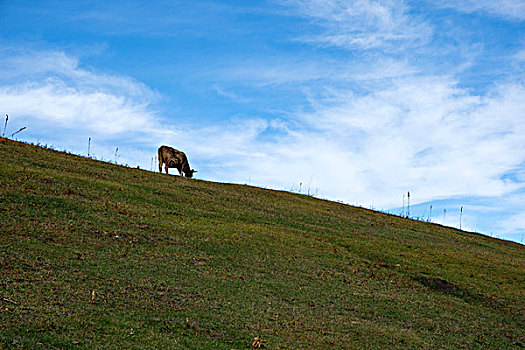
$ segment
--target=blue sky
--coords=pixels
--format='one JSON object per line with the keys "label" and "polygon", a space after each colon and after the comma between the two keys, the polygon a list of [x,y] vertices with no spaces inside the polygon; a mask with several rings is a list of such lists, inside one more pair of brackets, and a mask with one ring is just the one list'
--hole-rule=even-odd
{"label": "blue sky", "polygon": [[28,128],[15,137],[86,155],[89,137],[93,156],[113,161],[118,146],[118,162],[148,169],[159,145],[168,144],[186,152],[199,178],[213,181],[245,183],[264,187],[313,193],[320,197],[401,214],[404,194],[411,192],[411,216],[427,218],[433,205],[431,221],[457,227],[463,206],[462,228],[523,243],[525,231],[525,8],[524,0],[388,1],[295,0],[239,1],[0,1],[0,113],[10,115],[6,136],[24,126]]}

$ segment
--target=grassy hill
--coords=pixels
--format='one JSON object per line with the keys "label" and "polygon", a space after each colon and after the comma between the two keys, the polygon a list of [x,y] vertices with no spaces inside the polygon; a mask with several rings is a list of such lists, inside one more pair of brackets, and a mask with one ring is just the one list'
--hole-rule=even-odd
{"label": "grassy hill", "polygon": [[250,349],[255,337],[263,338],[265,349],[381,348],[418,349],[509,349],[525,347],[525,247],[518,244],[300,195],[251,187],[187,179],[118,166],[0,138],[0,348],[65,348]]}

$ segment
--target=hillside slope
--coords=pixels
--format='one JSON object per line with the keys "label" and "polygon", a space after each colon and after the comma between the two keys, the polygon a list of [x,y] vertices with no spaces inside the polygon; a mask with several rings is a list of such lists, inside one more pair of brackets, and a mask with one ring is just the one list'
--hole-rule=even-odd
{"label": "hillside slope", "polygon": [[0,348],[150,348],[243,349],[251,347],[254,337],[262,338],[266,349],[381,348],[500,349],[525,347],[525,247],[518,244],[304,196],[246,186],[206,182],[121,167],[0,138]]}

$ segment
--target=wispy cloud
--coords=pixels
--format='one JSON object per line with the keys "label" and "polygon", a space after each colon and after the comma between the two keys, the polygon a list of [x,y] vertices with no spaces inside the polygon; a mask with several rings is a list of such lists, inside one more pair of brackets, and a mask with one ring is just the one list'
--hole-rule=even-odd
{"label": "wispy cloud", "polygon": [[405,61],[389,57],[368,57],[362,60],[339,60],[318,58],[315,61],[306,57],[291,56],[276,58],[269,57],[264,60],[244,60],[239,64],[226,66],[219,71],[221,81],[241,83],[246,86],[299,85],[309,86],[315,88],[317,81],[325,84],[317,84],[321,89],[330,89],[334,86],[351,82],[361,89],[365,89],[381,80],[411,76],[420,72],[420,69],[410,65]]}
{"label": "wispy cloud", "polygon": [[295,8],[297,14],[316,22],[322,29],[320,34],[316,35],[303,36],[298,40],[329,46],[334,46],[351,49],[370,49],[393,50],[399,49],[402,42],[404,50],[413,45],[425,43],[432,33],[432,29],[423,21],[407,15],[407,7],[403,1],[393,1],[389,0],[379,1],[361,0],[357,1],[317,0],[298,1],[294,0],[282,0],[283,5]]}
{"label": "wispy cloud", "polygon": [[[312,176],[323,194],[331,198],[342,198],[359,203],[373,203],[385,207],[395,206],[399,201],[400,194],[410,190],[417,194],[417,203],[445,196],[497,196],[519,189],[522,184],[507,180],[504,175],[511,169],[519,168],[525,159],[525,151],[521,151],[525,133],[525,124],[518,111],[525,109],[525,90],[523,86],[511,84],[499,86],[488,97],[472,96],[456,86],[454,80],[423,78],[399,81],[396,86],[365,96],[356,96],[351,93],[341,98],[338,104],[331,101],[329,106],[319,105],[315,111],[299,115],[301,129],[290,124],[278,143],[266,143],[254,136],[245,140],[245,145],[236,145],[245,150],[259,150],[260,157],[251,156],[242,160],[244,171],[240,179],[232,173],[233,180],[241,181],[248,176],[262,184],[275,182],[276,172],[280,183],[304,182]],[[262,125],[258,132],[262,132],[270,125]]]}
{"label": "wispy cloud", "polygon": [[223,88],[221,87],[217,84],[212,84],[212,89],[220,96],[231,100],[238,103],[246,103],[250,102],[250,99],[242,96],[233,91],[227,91]]}
{"label": "wispy cloud", "polygon": [[168,137],[175,134],[165,128],[160,117],[152,107],[159,95],[141,83],[127,77],[96,72],[80,66],[78,60],[58,51],[42,51],[20,52],[13,50],[9,56],[3,55],[0,59],[0,64],[3,78],[0,84],[0,110],[11,116],[11,122],[29,127],[25,133],[30,139],[61,143],[73,151],[83,150],[85,141],[89,137],[109,141],[119,139],[134,138],[153,145],[159,137]]}
{"label": "wispy cloud", "polygon": [[521,0],[502,0],[498,1],[486,0],[445,0],[432,3],[436,6],[444,8],[452,8],[465,13],[483,12],[488,15],[500,17],[513,20],[525,20],[525,3]]}
{"label": "wispy cloud", "polygon": [[0,70],[4,78],[4,82],[14,85],[26,82],[35,82],[49,79],[62,82],[70,87],[92,92],[109,91],[124,96],[134,97],[148,103],[159,97],[157,93],[148,88],[144,84],[126,76],[113,75],[102,72],[96,72],[85,67],[81,67],[77,58],[67,55],[62,51],[50,51],[26,50],[14,47],[8,47],[0,51],[0,59],[2,64]]}
{"label": "wispy cloud", "polygon": [[126,101],[125,97],[110,94],[106,92],[88,92],[67,86],[62,80],[50,78],[41,83],[30,83],[12,87],[0,87],[1,108],[20,117],[31,118],[75,130],[80,126],[83,131],[89,131],[104,134],[114,134],[140,130],[147,130],[151,124],[149,118],[145,117],[145,111],[144,105]]}

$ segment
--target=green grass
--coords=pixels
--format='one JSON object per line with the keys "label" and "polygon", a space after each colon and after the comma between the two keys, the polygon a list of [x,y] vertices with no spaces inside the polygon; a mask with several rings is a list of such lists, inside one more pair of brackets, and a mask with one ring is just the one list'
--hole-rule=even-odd
{"label": "green grass", "polygon": [[397,349],[511,349],[525,347],[525,247],[518,244],[296,194],[175,177],[122,167],[0,138],[0,348],[54,349],[58,348],[249,349],[255,336],[261,336],[267,349]]}

